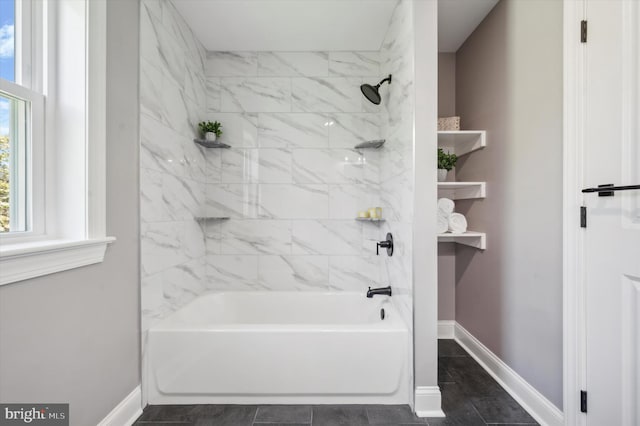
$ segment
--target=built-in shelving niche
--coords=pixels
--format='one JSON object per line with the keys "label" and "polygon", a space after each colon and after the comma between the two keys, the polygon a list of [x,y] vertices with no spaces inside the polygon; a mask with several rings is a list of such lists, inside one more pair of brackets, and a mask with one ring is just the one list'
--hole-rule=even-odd
{"label": "built-in shelving niche", "polygon": [[[438,147],[446,150],[447,152],[454,153],[458,156],[466,155],[486,147],[486,131],[480,130],[461,130],[459,131],[438,131]],[[486,197],[486,182],[438,182],[438,197],[445,197],[454,200],[481,199]],[[481,232],[469,231],[460,234],[452,233],[438,234],[438,242],[452,242],[469,246],[482,250],[486,249],[486,234]]]}

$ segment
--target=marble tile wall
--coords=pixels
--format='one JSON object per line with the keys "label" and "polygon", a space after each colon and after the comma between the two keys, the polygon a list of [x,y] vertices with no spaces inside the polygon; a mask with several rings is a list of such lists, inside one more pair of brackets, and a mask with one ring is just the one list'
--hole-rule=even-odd
{"label": "marble tile wall", "polygon": [[384,225],[384,229],[393,232],[396,251],[393,257],[384,257],[382,275],[383,279],[392,283],[396,291],[392,300],[398,307],[408,326],[412,329],[413,289],[413,279],[412,272],[413,264],[412,241],[414,182],[413,130],[414,126],[414,70],[413,61],[414,55],[412,1],[400,0],[394,10],[381,51],[381,71],[383,75],[393,74],[393,81],[383,93],[383,103],[386,114],[383,133],[387,141],[380,153],[380,162],[388,166],[380,169],[380,192],[381,204],[387,213],[388,220]]}
{"label": "marble tile wall", "polygon": [[[407,29],[407,2],[399,2],[381,52],[206,52],[169,0],[143,0],[141,6],[141,132],[142,290],[143,330],[207,290],[365,290],[369,286],[393,285],[408,323],[411,316],[411,265],[413,88],[411,31]],[[231,145],[232,149],[206,149],[193,144],[198,121],[217,120],[223,123],[222,141]],[[375,83],[388,73],[394,73],[393,85],[383,88],[384,101],[379,107],[367,102],[358,89],[363,82]],[[388,222],[381,225],[354,221],[357,210],[380,205]],[[397,244],[393,259],[375,255],[375,243],[389,231],[393,232]],[[354,150],[357,143],[385,137],[388,142],[382,150]],[[196,221],[201,216],[229,218],[222,221]]]}
{"label": "marble tile wall", "polygon": [[207,288],[213,290],[352,290],[365,292],[368,286],[381,285],[381,258],[375,256],[375,242],[384,235],[379,225],[354,221],[357,211],[380,205],[380,154],[371,150],[355,150],[353,146],[364,141],[381,138],[387,121],[384,109],[365,100],[358,87],[363,83],[375,83],[381,79],[381,52],[208,52],[205,69],[207,89],[207,119],[221,121],[224,133],[220,140],[230,145],[232,149],[211,149],[206,152],[206,215],[229,217],[226,221],[210,221],[207,226]]}
{"label": "marble tile wall", "polygon": [[205,116],[207,96],[205,68],[206,52],[172,4],[166,0],[142,0],[141,5],[140,121],[141,157],[140,163],[141,199],[142,326],[145,331],[154,322],[183,305],[205,290],[207,241],[203,229],[194,218],[204,215],[207,174],[206,152],[193,143],[196,125]]}

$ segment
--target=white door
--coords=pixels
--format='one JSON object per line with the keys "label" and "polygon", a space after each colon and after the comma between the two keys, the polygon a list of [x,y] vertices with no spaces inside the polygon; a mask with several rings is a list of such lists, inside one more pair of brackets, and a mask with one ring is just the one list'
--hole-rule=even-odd
{"label": "white door", "polygon": [[[583,205],[587,207],[587,227],[584,231],[584,310],[587,407],[586,423],[591,426],[640,426],[640,189],[614,191],[612,196],[601,196],[596,192],[583,194]],[[586,188],[606,184],[621,186],[640,184],[640,94],[638,82],[640,78],[640,0],[586,0],[586,14],[588,25],[585,62],[584,161],[583,181]]]}

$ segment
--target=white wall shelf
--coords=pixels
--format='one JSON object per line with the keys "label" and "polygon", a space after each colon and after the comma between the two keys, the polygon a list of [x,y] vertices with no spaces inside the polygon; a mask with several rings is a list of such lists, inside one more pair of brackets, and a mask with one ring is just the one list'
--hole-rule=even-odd
{"label": "white wall shelf", "polygon": [[438,182],[438,196],[452,199],[453,200],[473,199],[486,198],[486,182]]}
{"label": "white wall shelf", "polygon": [[438,131],[438,147],[460,156],[464,155],[483,148],[486,146],[486,131],[482,130],[461,130],[459,131]]}
{"label": "white wall shelf", "polygon": [[[438,131],[438,147],[443,149],[458,156],[465,155],[483,148],[486,146],[486,131],[482,130],[460,130],[456,131]],[[486,182],[438,182],[438,196],[449,198],[455,200],[486,198]],[[465,245],[483,250],[486,249],[486,234],[481,232],[468,231],[464,233],[448,233],[438,234],[438,242],[452,242]]]}
{"label": "white wall shelf", "polygon": [[484,250],[486,249],[486,234],[479,232],[468,231],[464,233],[448,233],[438,234],[438,242],[452,242],[469,246],[479,249]]}

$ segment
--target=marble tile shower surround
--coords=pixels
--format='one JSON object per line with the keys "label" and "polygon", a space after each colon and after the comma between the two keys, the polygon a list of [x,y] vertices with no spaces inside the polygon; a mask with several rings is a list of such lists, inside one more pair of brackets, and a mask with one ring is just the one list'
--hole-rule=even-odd
{"label": "marble tile shower surround", "polygon": [[142,304],[143,330],[147,329],[150,324],[183,305],[205,290],[204,282],[206,275],[206,244],[204,231],[194,218],[202,215],[206,191],[206,152],[192,142],[197,123],[205,117],[206,99],[205,51],[171,2],[164,0],[142,0],[141,5],[140,121],[141,155],[141,228]]}
{"label": "marble tile shower surround", "polygon": [[231,145],[231,149],[207,151],[206,215],[230,218],[230,220],[207,223],[207,288],[214,290],[352,290],[364,292],[367,287],[380,284],[381,258],[375,256],[375,241],[384,237],[378,225],[354,221],[357,211],[380,205],[380,174],[379,153],[369,150],[355,150],[354,146],[364,141],[381,138],[386,115],[384,109],[371,104],[362,97],[359,87],[363,82],[377,82],[380,78],[380,52],[208,52],[206,64],[207,88],[207,118],[222,122],[224,133],[220,140]]}
{"label": "marble tile shower surround", "polygon": [[380,152],[380,163],[386,166],[380,168],[380,203],[386,210],[388,219],[382,227],[384,232],[393,232],[396,249],[393,257],[384,257],[381,274],[382,280],[392,283],[395,290],[394,301],[408,326],[412,329],[413,281],[412,271],[413,265],[412,240],[414,183],[413,163],[414,87],[412,5],[410,1],[400,1],[393,12],[389,28],[385,37],[380,54],[382,75],[393,74],[393,81],[383,93],[383,104],[386,114],[386,119],[383,132],[387,142]]}
{"label": "marble tile shower surround", "polygon": [[[141,173],[143,330],[208,290],[366,290],[367,286],[393,284],[410,325],[412,176],[412,125],[411,68],[401,55],[410,54],[401,16],[405,15],[407,2],[400,2],[381,52],[206,52],[169,0],[142,0],[141,22]],[[231,149],[204,149],[192,143],[198,121],[215,119],[223,123],[222,141],[231,144]],[[359,91],[360,83],[375,83],[391,71],[395,77],[380,107],[367,102]],[[375,244],[390,229],[398,241],[394,258],[375,257]],[[380,225],[354,221],[357,210],[380,205],[388,222]],[[388,140],[382,151],[354,150],[354,144],[383,137]],[[201,216],[225,217],[229,220],[199,222],[194,219]]]}
{"label": "marble tile shower surround", "polygon": [[[379,169],[380,193],[380,203],[387,213],[388,219],[382,227],[383,232],[393,232],[395,249],[393,257],[384,257],[382,261],[381,279],[392,284],[395,292],[392,300],[410,330],[413,330],[413,221],[421,219],[414,216],[414,140],[413,136],[414,122],[414,77],[413,8],[411,0],[400,0],[395,8],[380,53],[381,75],[393,74],[393,81],[383,93],[382,105],[385,111],[385,120],[382,133],[387,141],[379,153],[379,162],[385,166]],[[408,365],[413,365],[413,345],[409,352]],[[413,376],[408,382],[413,384]],[[413,395],[413,389],[408,390]]]}

